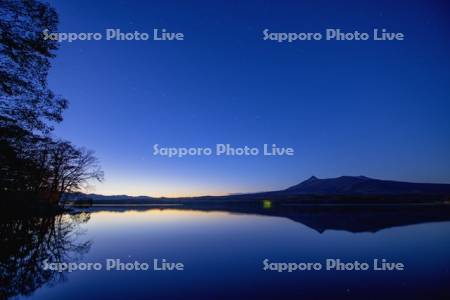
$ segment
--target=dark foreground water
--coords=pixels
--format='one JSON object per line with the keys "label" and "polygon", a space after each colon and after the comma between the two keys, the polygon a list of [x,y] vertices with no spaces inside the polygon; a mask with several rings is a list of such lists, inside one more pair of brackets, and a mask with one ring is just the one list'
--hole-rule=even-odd
{"label": "dark foreground water", "polygon": [[[162,209],[125,210],[119,211],[102,211],[45,218],[32,218],[4,221],[1,226],[1,264],[0,299],[11,298],[39,300],[66,299],[450,299],[450,222],[443,220],[422,223],[415,217],[397,215],[397,219],[406,219],[397,226],[384,215],[373,214],[375,220],[383,219],[390,225],[383,226],[383,222],[368,227],[364,220],[370,220],[360,213],[334,216],[330,214],[302,214],[298,217],[217,211]],[[322,270],[283,272],[264,270],[264,259],[268,262],[322,263]],[[63,272],[43,268],[46,263],[56,262],[100,263],[103,270]],[[371,267],[366,271],[326,270],[326,259],[339,259],[343,262],[367,262]],[[142,271],[107,270],[106,259],[118,259],[124,263],[135,262],[148,263],[150,270]],[[401,262],[406,268],[402,271],[373,271],[373,259],[384,259],[390,262]],[[184,271],[154,271],[154,260],[183,263]]]}

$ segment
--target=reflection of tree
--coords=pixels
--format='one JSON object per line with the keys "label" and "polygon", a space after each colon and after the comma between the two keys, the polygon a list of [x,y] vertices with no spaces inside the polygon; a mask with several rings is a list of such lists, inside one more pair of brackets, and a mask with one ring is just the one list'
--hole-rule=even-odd
{"label": "reflection of tree", "polygon": [[81,242],[77,239],[82,232],[79,225],[88,221],[90,217],[88,213],[73,215],[60,215],[48,217],[33,217],[26,219],[17,219],[0,222],[0,240],[1,244],[0,253],[0,300],[18,295],[29,295],[44,284],[52,284],[64,279],[64,273],[43,269],[43,262],[46,258],[49,262],[66,262],[79,260],[81,256],[88,252],[91,245],[90,241]]}

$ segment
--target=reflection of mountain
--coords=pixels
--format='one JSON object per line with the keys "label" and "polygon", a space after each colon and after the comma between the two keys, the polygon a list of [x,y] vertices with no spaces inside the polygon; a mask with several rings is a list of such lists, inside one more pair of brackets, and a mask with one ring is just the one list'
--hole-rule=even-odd
{"label": "reflection of mountain", "polygon": [[410,207],[405,209],[405,207],[347,207],[343,208],[337,207],[293,207],[285,206],[271,209],[250,208],[234,209],[225,208],[226,211],[235,212],[250,213],[273,216],[284,217],[307,226],[321,233],[327,230],[342,230],[352,232],[374,232],[388,228],[429,222],[450,221],[450,208],[447,206],[433,207],[422,206]]}
{"label": "reflection of mountain", "polygon": [[20,295],[29,295],[44,284],[48,284],[64,279],[64,273],[43,269],[43,262],[46,258],[49,262],[66,262],[75,260],[90,248],[90,242],[77,242],[76,238],[79,233],[78,228],[80,223],[89,221],[89,214],[84,213],[75,215],[63,215],[4,220],[0,221],[0,299],[6,299]]}
{"label": "reflection of mountain", "polygon": [[284,216],[292,220],[303,224],[321,233],[327,230],[342,230],[352,232],[376,232],[380,230],[395,227],[431,222],[450,221],[450,211],[448,210],[418,208],[406,211],[392,210],[383,210],[379,211],[367,210],[345,211],[337,212],[329,211],[312,213],[300,212],[296,213],[286,214]]}
{"label": "reflection of mountain", "polygon": [[[308,206],[302,205],[275,205],[270,208],[265,208],[260,204],[251,203],[234,205],[221,204],[212,205],[210,204],[185,205],[172,207],[164,206],[151,206],[155,209],[170,209],[204,211],[219,211],[242,214],[249,214],[287,218],[295,222],[300,223],[322,233],[327,230],[341,230],[354,233],[363,232],[376,232],[384,229],[401,226],[413,225],[422,223],[435,222],[450,221],[450,205],[420,205],[376,206],[318,206],[312,205]],[[121,212],[130,210],[145,211],[152,208],[142,206],[127,207],[125,206],[103,206],[97,207],[93,206],[89,211],[110,211]]]}

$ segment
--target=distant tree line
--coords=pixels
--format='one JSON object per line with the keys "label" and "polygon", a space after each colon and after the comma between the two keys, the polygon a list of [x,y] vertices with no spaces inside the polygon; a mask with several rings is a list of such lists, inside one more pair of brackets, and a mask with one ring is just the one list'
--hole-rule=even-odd
{"label": "distant tree line", "polygon": [[68,106],[68,101],[49,89],[47,79],[50,66],[50,59],[54,57],[58,46],[57,41],[43,39],[42,32],[46,29],[52,32],[57,32],[58,18],[56,11],[46,3],[35,0],[0,0],[0,193],[2,205],[44,202],[48,204],[57,204],[64,193],[78,190],[90,181],[103,179],[103,173],[92,151],[75,146],[70,142],[52,137],[53,126],[63,120],[63,112]]}

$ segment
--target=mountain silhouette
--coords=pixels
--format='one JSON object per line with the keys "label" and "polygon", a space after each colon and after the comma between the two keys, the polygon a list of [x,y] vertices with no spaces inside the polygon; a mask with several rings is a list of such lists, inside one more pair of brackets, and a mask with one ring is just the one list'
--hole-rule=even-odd
{"label": "mountain silhouette", "polygon": [[384,204],[389,203],[417,203],[446,202],[450,201],[450,184],[420,183],[415,183],[375,179],[363,176],[343,176],[335,178],[320,179],[314,176],[308,179],[284,190],[242,194],[236,194],[220,196],[205,196],[168,198],[164,197],[158,198],[146,196],[106,195],[74,193],[64,195],[64,201],[70,202],[89,199],[94,203],[125,204],[149,204],[153,205],[164,204],[190,205],[197,204],[232,204],[253,202],[268,199],[279,202],[288,203],[308,203],[312,204],[327,203],[349,203],[353,204],[364,203]]}
{"label": "mountain silhouette", "polygon": [[320,179],[314,176],[294,186],[290,187],[284,191],[287,194],[329,195],[405,195],[412,194],[435,195],[446,195],[450,194],[450,184],[417,183],[383,180],[375,179],[362,176],[343,176],[335,178]]}

